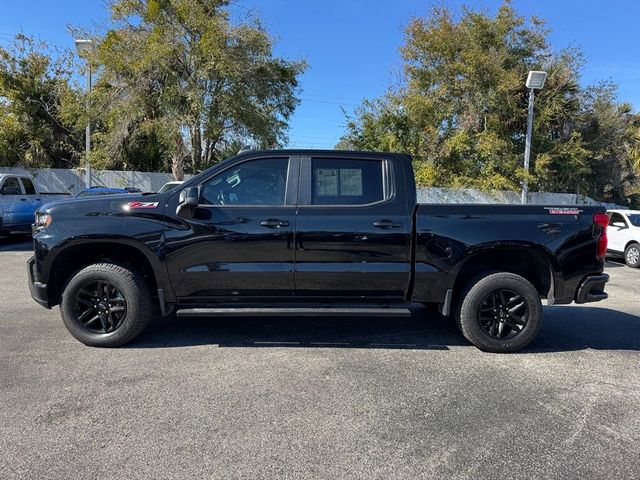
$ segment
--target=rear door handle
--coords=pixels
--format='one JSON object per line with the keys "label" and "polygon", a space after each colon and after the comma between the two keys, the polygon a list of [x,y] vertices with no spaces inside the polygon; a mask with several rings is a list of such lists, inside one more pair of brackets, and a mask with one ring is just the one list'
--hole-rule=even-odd
{"label": "rear door handle", "polygon": [[260,225],[269,228],[276,228],[285,227],[289,226],[289,222],[280,220],[278,219],[268,219],[260,222]]}
{"label": "rear door handle", "polygon": [[22,198],[19,200],[23,201],[27,201],[27,199],[26,198]]}
{"label": "rear door handle", "polygon": [[395,228],[399,228],[403,225],[401,223],[397,223],[387,219],[383,219],[383,220],[373,222],[373,226],[379,228],[388,229]]}

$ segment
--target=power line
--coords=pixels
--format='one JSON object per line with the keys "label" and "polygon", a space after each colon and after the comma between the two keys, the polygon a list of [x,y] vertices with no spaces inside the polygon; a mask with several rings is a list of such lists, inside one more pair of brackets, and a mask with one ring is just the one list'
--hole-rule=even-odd
{"label": "power line", "polygon": [[355,103],[341,102],[337,102],[325,100],[320,100],[302,97],[300,97],[301,100],[311,102],[326,104],[330,104],[344,106],[356,106],[359,105]]}
{"label": "power line", "polygon": [[306,96],[322,98],[338,100],[346,100],[359,102],[362,101],[362,98],[348,97],[333,96],[323,95],[317,94],[305,93]]}

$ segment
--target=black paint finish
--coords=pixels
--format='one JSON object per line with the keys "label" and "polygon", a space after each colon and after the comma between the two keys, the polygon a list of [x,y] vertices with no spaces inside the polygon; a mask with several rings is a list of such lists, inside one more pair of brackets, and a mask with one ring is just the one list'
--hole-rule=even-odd
{"label": "black paint finish", "polygon": [[[507,259],[516,259],[521,268],[528,264],[542,266],[544,289],[540,296],[551,296],[556,303],[571,302],[585,277],[603,272],[603,261],[596,258],[596,239],[599,232],[593,225],[592,214],[605,211],[602,207],[578,206],[578,215],[553,214],[542,206],[450,205],[416,205],[416,193],[410,156],[384,153],[294,150],[243,153],[217,165],[185,182],[179,189],[162,194],[122,195],[53,202],[40,208],[54,218],[50,226],[34,234],[35,259],[29,265],[33,296],[48,307],[59,303],[61,288],[70,273],[83,266],[83,258],[128,258],[147,269],[155,288],[161,289],[166,302],[195,306],[234,302],[268,304],[297,301],[321,302],[443,302],[448,290],[462,287],[456,282],[473,268],[489,271]],[[198,205],[190,218],[176,214],[181,189],[198,187],[225,171],[246,161],[267,158],[288,158],[287,189],[283,206]],[[363,206],[312,205],[310,163],[313,158],[364,159],[384,162],[390,186],[383,200]],[[142,202],[154,208],[139,208]]]}

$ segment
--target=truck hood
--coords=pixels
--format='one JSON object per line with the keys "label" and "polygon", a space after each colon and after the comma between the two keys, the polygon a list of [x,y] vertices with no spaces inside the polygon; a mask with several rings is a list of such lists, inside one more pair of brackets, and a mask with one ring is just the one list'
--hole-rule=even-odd
{"label": "truck hood", "polygon": [[45,204],[38,208],[37,213],[62,214],[74,212],[76,214],[94,212],[102,214],[113,213],[123,213],[135,210],[150,210],[163,207],[169,195],[163,194],[116,194],[112,195],[107,195],[56,200]]}

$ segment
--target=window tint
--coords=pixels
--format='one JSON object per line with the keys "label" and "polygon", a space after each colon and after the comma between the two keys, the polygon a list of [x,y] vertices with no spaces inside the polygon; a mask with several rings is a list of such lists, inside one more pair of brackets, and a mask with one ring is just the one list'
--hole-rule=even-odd
{"label": "window tint", "polygon": [[21,179],[24,189],[26,195],[35,195],[36,193],[34,186],[31,180],[27,178],[23,178]]}
{"label": "window tint", "polygon": [[284,205],[285,201],[288,161],[287,157],[279,159],[264,159],[245,162],[230,168],[209,180],[203,185],[200,202],[205,204],[218,205]]}
{"label": "window tint", "polygon": [[636,227],[640,227],[640,214],[628,214],[628,217],[632,225],[633,225]]}
{"label": "window tint", "polygon": [[21,189],[17,177],[7,177],[3,185],[1,193],[5,195],[21,195]]}
{"label": "window tint", "polygon": [[312,205],[360,205],[372,203],[383,200],[385,196],[385,191],[383,179],[383,162],[379,160],[327,159],[312,159]]}
{"label": "window tint", "polygon": [[609,225],[611,225],[615,222],[621,222],[625,224],[626,225],[627,223],[622,215],[614,212],[615,213],[612,213],[610,218]]}

